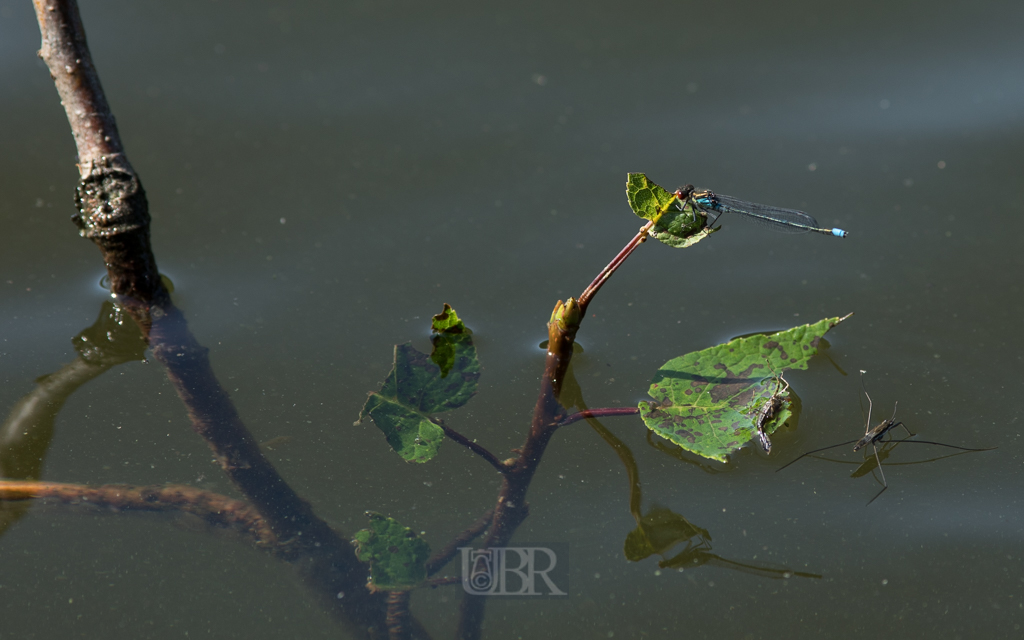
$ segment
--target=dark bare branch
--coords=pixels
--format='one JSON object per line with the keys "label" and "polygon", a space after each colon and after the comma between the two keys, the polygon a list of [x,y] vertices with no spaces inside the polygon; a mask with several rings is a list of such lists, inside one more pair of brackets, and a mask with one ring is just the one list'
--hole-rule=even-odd
{"label": "dark bare branch", "polygon": [[104,163],[111,167],[135,174],[124,153],[114,117],[109,107],[87,45],[85,34],[76,2],[65,0],[33,0],[42,37],[42,44],[39,55],[49,69],[69,121],[79,155],[79,169],[83,179],[91,175],[95,164],[105,158]]}
{"label": "dark bare branch", "polygon": [[[213,373],[206,350],[190,333],[182,313],[174,307],[160,277],[149,236],[150,217],[145,192],[124,151],[117,128],[90,56],[79,11],[74,0],[33,0],[43,41],[40,56],[48,67],[62,101],[77,146],[80,181],[76,192],[77,223],[81,235],[95,242],[103,254],[115,298],[139,326],[187,408],[195,430],[205,438],[233,482],[245,494],[297,566],[301,567],[307,583],[320,594],[324,605],[357,636],[384,634],[384,598],[369,593],[364,586],[365,567],[357,561],[348,540],[315,515],[307,503],[299,498],[264,457]],[[349,594],[343,601],[335,597],[342,592]]]}

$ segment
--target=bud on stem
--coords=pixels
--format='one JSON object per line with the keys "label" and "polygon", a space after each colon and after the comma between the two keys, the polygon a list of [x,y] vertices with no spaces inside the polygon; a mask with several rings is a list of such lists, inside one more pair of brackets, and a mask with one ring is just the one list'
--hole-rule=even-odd
{"label": "bud on stem", "polygon": [[565,332],[578,329],[581,321],[581,310],[577,300],[571,297],[563,303],[561,300],[556,304],[552,314],[550,322],[557,323],[559,330]]}

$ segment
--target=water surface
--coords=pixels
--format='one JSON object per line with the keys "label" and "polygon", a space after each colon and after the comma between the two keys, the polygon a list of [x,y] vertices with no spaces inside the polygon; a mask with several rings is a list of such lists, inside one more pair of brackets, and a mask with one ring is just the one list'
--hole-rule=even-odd
{"label": "water surface", "polygon": [[[715,555],[823,576],[775,580],[713,566],[676,571],[624,559],[622,542],[633,528],[626,471],[609,445],[582,422],[556,435],[529,494],[532,513],[515,542],[562,548],[568,597],[491,601],[485,637],[720,637],[1009,636],[1024,620],[1020,458],[1022,202],[1024,11],[1019,3],[860,3],[839,8],[813,3],[524,3],[498,8],[476,3],[95,3],[82,8],[90,43],[128,152],[148,191],[157,259],[248,426],[260,440],[291,436],[271,457],[288,480],[331,523],[350,533],[364,526],[367,508],[399,518],[440,547],[493,503],[498,482],[491,468],[449,442],[431,465],[404,464],[370,422],[352,426],[366,395],[386,376],[396,342],[425,348],[429,317],[450,302],[475,332],[483,369],[480,393],[448,422],[503,457],[524,439],[543,363],[544,326],[555,300],[577,294],[640,226],[623,197],[626,172],[640,170],[668,188],[690,183],[742,198],[811,211],[823,225],[847,228],[849,239],[779,235],[725,217],[723,232],[685,252],[648,242],[601,292],[583,326],[574,372],[591,407],[635,405],[663,361],[738,336],[856,312],[828,336],[830,347],[807,371],[786,375],[803,402],[799,427],[778,434],[771,457],[744,450],[726,472],[710,474],[650,446],[636,417],[603,421],[637,459],[646,510],[661,505],[710,532]],[[338,631],[284,564],[174,518],[37,508],[0,537],[0,638],[337,637]],[[37,57],[38,33],[28,2],[0,2],[1,174],[0,405],[8,410],[44,376],[75,358],[70,339],[94,320],[105,296],[99,253],[71,225],[75,151],[56,93]],[[232,493],[156,363],[117,366],[70,397],[59,416],[42,475],[45,480],[86,483],[186,483]],[[775,468],[802,451],[855,437],[863,427],[857,374],[863,368],[879,411],[893,409],[923,439],[1000,449],[923,464],[886,467],[890,490],[866,508],[879,485],[850,475],[856,466],[808,459],[776,475]],[[414,612],[439,638],[451,635],[459,587],[414,594]],[[906,447],[889,462],[921,461],[929,454]]]}

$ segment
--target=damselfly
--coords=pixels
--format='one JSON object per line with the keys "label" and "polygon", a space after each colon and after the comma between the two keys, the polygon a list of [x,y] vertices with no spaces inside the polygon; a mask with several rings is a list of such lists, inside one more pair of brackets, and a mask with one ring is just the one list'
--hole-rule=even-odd
{"label": "damselfly", "polygon": [[677,206],[684,208],[688,203],[694,210],[699,209],[705,216],[714,216],[709,220],[712,225],[723,213],[736,213],[772,230],[787,233],[802,233],[810,231],[838,237],[846,237],[848,232],[838,228],[821,228],[815,218],[805,212],[744,201],[730,196],[718,194],[710,191],[695,191],[693,185],[686,185],[673,194],[677,199]]}

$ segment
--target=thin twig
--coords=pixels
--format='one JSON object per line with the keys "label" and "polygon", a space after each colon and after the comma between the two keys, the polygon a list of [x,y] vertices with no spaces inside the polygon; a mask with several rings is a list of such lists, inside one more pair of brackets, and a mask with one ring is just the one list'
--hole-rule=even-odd
{"label": "thin twig", "polygon": [[649,231],[654,225],[654,221],[648,221],[637,234],[613,259],[598,275],[583,292],[578,300],[583,316],[590,302],[603,285],[614,273],[629,256],[633,251],[647,240]]}
{"label": "thin twig", "polygon": [[571,415],[558,422],[556,426],[561,427],[586,419],[640,414],[638,407],[622,407],[620,408],[601,408],[585,410]]}
{"label": "thin twig", "polygon": [[443,429],[445,435],[454,441],[468,448],[488,462],[500,473],[504,473],[508,471],[508,466],[503,462],[497,459],[488,449],[464,436],[460,433],[448,427],[442,421],[434,419],[434,422]]}
{"label": "thin twig", "polygon": [[89,505],[108,508],[117,511],[168,511],[190,513],[211,524],[228,528],[245,533],[259,546],[271,548],[278,543],[277,537],[257,511],[248,503],[192,487],[179,485],[147,486],[112,485],[90,486],[64,483],[0,480],[0,501],[20,501],[36,499],[53,499],[68,505]]}
{"label": "thin twig", "polygon": [[427,575],[434,575],[450,562],[459,552],[459,548],[468,544],[483,533],[492,522],[494,512],[492,508],[450,542],[443,548],[432,555],[426,562]]}

